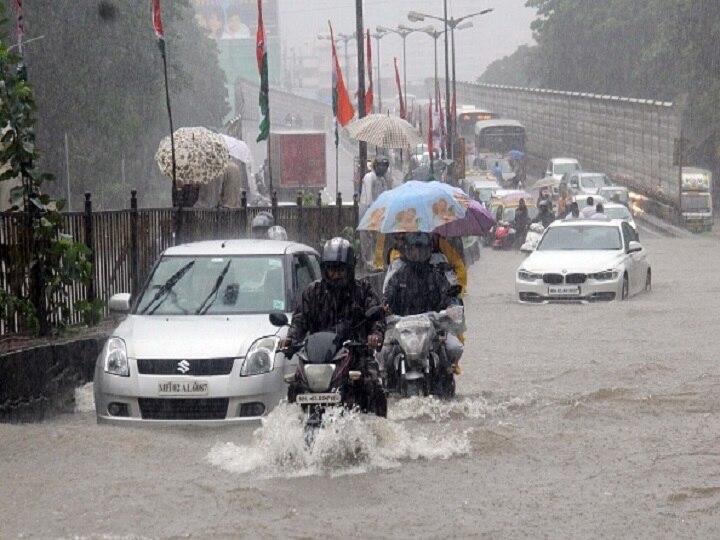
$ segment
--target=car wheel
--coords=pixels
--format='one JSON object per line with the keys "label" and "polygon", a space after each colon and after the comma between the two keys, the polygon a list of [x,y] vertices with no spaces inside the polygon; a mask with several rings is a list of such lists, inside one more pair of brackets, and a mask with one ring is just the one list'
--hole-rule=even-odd
{"label": "car wheel", "polygon": [[652,280],[651,269],[648,269],[646,275],[645,291],[649,293],[652,289]]}
{"label": "car wheel", "polygon": [[621,295],[621,300],[625,300],[628,298],[629,292],[629,283],[628,276],[624,274],[623,279]]}

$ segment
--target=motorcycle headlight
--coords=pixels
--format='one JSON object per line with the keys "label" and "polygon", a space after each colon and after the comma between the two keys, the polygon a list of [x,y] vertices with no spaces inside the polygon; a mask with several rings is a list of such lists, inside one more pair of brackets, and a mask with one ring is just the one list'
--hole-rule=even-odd
{"label": "motorcycle headlight", "polygon": [[276,336],[268,336],[256,340],[250,347],[240,370],[240,376],[250,376],[265,373],[271,371],[274,367],[274,361],[276,349],[280,339]]}
{"label": "motorcycle headlight", "polygon": [[523,269],[519,270],[517,275],[519,280],[526,281],[533,281],[540,280],[544,277],[542,274],[530,272]]}
{"label": "motorcycle headlight", "polygon": [[125,377],[129,377],[129,366],[126,345],[123,339],[116,337],[110,337],[103,348],[104,362],[104,372]]}
{"label": "motorcycle headlight", "polygon": [[605,281],[614,280],[618,278],[619,272],[615,270],[606,270],[606,271],[588,274],[588,279],[593,279],[599,281]]}

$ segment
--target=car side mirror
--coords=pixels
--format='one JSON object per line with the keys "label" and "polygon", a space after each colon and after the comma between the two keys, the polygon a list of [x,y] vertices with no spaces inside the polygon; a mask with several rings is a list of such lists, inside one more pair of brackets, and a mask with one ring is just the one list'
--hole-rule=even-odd
{"label": "car side mirror", "polygon": [[289,322],[288,318],[286,314],[282,312],[271,312],[269,315],[269,320],[272,325],[278,327],[286,326]]}
{"label": "car side mirror", "polygon": [[631,253],[641,251],[643,248],[639,241],[635,241],[634,240],[629,242],[627,250],[627,253]]}

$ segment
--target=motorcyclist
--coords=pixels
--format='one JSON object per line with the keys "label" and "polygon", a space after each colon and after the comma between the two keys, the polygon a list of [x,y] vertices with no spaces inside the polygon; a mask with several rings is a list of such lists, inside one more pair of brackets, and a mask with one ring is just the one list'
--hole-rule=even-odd
{"label": "motorcyclist", "polygon": [[[340,343],[346,340],[367,341],[370,348],[377,349],[382,345],[386,326],[383,318],[371,321],[366,320],[365,314],[370,308],[381,305],[378,297],[368,282],[356,279],[354,271],[356,261],[353,247],[347,239],[336,237],[327,241],[323,248],[321,262],[322,278],[309,284],[303,292],[301,301],[294,311],[286,339],[281,343],[280,349],[284,349],[300,342],[310,333],[329,331],[337,333]],[[368,361],[368,371],[374,380],[377,376],[377,367],[374,361]]]}
{"label": "motorcyclist", "polygon": [[532,223],[541,223],[545,229],[555,220],[555,215],[551,212],[550,208],[550,204],[548,200],[544,199],[538,204],[539,211],[538,215],[532,220]]}
{"label": "motorcyclist", "polygon": [[273,215],[268,211],[260,211],[253,219],[251,223],[251,238],[260,239],[268,238],[268,230],[276,224]]}
{"label": "motorcyclist", "polygon": [[[417,232],[405,234],[401,258],[405,264],[392,275],[384,292],[383,303],[389,313],[402,316],[424,313],[430,311],[438,311],[454,306],[462,306],[461,300],[450,292],[451,286],[442,270],[432,265],[430,261],[433,249],[430,233]],[[451,362],[456,366],[463,352],[463,345],[456,336],[448,331],[446,344],[448,355]],[[394,377],[392,362],[387,361],[392,347],[388,342],[378,356],[381,371],[386,370],[391,379]]]}

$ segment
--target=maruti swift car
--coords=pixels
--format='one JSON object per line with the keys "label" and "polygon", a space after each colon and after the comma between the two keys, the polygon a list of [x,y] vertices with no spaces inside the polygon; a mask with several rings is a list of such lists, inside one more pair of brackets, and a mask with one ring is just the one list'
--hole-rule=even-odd
{"label": "maruti swift car", "polygon": [[167,249],[160,257],[135,299],[127,293],[116,294],[110,300],[111,311],[127,312],[127,317],[115,328],[97,358],[94,382],[95,405],[98,422],[123,423],[183,423],[228,424],[256,420],[272,409],[286,394],[285,374],[293,373],[297,367],[276,350],[287,329],[270,325],[268,313],[275,312],[291,313],[307,285],[320,277],[319,255],[311,247],[294,242],[265,240],[218,240],[185,244]]}

